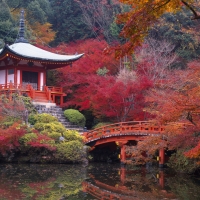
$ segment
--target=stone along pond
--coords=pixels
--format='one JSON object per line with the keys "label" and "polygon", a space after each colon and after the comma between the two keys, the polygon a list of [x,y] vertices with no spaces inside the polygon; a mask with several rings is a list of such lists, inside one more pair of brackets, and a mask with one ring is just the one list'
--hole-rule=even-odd
{"label": "stone along pond", "polygon": [[0,200],[80,200],[97,200],[95,199],[107,200],[111,199],[118,200],[160,200],[164,199],[183,200],[200,200],[200,177],[190,176],[173,173],[168,169],[160,170],[156,168],[148,168],[150,167],[138,168],[122,167],[118,164],[109,164],[97,163],[86,166],[76,165],[44,165],[32,164],[28,165],[12,164],[0,164]]}

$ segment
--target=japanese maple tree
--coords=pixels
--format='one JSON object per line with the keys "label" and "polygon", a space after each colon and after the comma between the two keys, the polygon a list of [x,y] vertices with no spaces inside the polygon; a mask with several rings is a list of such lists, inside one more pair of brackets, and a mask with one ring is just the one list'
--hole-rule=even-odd
{"label": "japanese maple tree", "polygon": [[156,23],[161,16],[165,13],[168,12],[172,12],[174,13],[180,10],[183,6],[188,8],[191,12],[193,15],[193,19],[199,19],[200,17],[198,13],[195,8],[195,1],[193,0],[183,1],[185,0],[121,0],[119,1],[130,6],[130,10],[127,12],[122,13],[118,15],[118,23],[120,23],[124,25],[120,35],[128,39],[126,43],[122,45],[122,48],[117,48],[117,56],[119,57],[124,54],[128,52],[128,53],[132,53],[133,49],[139,45],[144,38],[148,35],[148,31],[151,26]]}
{"label": "japanese maple tree", "polygon": [[10,127],[6,129],[0,129],[0,153],[3,155],[7,155],[5,154],[9,153],[13,151],[16,151],[19,146],[20,146],[19,142],[19,138],[21,137],[27,132],[25,128],[21,127],[22,128],[17,127],[20,125],[16,123]]}
{"label": "japanese maple tree", "polygon": [[163,124],[167,124],[169,125],[165,132],[165,136],[169,142],[168,148],[173,149],[182,149],[185,151],[185,155],[192,159],[196,158],[198,163],[200,152],[199,146],[200,142],[199,132],[200,116],[200,105],[199,98],[200,94],[199,79],[200,71],[198,61],[189,64],[188,70],[177,70],[172,73],[168,78],[166,82],[150,92],[147,99],[149,103],[148,111],[156,115],[156,119]]}

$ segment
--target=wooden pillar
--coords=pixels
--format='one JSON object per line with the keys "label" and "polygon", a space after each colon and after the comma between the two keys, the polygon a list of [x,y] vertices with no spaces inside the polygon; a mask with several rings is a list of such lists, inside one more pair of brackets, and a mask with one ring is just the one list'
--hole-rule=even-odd
{"label": "wooden pillar", "polygon": [[55,94],[53,94],[52,97],[52,103],[56,103],[55,100]]}
{"label": "wooden pillar", "polygon": [[121,164],[125,164],[126,159],[125,144],[129,141],[117,141],[116,144],[119,145],[120,149],[121,147],[120,152],[120,158]]}
{"label": "wooden pillar", "polygon": [[121,167],[120,170],[120,178],[122,185],[124,185],[126,176],[126,169],[123,167]]}
{"label": "wooden pillar", "polygon": [[162,187],[160,188],[164,188],[164,173],[161,169],[161,171],[159,171],[159,185]]}
{"label": "wooden pillar", "polygon": [[164,148],[161,148],[159,151],[159,167],[163,168],[164,166],[165,156],[165,152]]}

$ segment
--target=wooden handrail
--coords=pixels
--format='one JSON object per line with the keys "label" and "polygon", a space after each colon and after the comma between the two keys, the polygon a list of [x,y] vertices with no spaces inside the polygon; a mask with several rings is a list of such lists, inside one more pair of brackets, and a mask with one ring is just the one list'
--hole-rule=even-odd
{"label": "wooden handrail", "polygon": [[57,92],[62,93],[63,91],[62,87],[46,86],[51,92]]}
{"label": "wooden handrail", "polygon": [[29,84],[26,85],[22,84],[18,84],[8,83],[6,84],[0,84],[0,90],[26,90],[30,87],[28,86]]}
{"label": "wooden handrail", "polygon": [[48,86],[44,86],[44,90],[46,94],[48,102],[49,101],[51,101],[51,91]]}
{"label": "wooden handrail", "polygon": [[110,137],[117,134],[120,135],[132,133],[152,134],[159,134],[165,131],[165,127],[161,125],[156,125],[151,122],[145,121],[130,121],[128,122],[124,122],[116,123],[104,126],[105,127],[97,128],[96,129],[86,132],[83,133],[83,134],[85,138],[85,143],[89,143],[90,142],[98,139],[102,137]]}
{"label": "wooden handrail", "polygon": [[85,144],[87,144],[93,141],[100,140],[98,139],[105,138],[118,136],[135,135],[158,135],[164,133],[165,130],[167,126],[172,126],[176,125],[178,127],[182,129],[191,124],[183,123],[170,123],[164,126],[165,125],[156,124],[151,121],[131,121],[127,122],[124,122],[116,123],[104,126],[104,127],[97,128],[93,130],[86,132],[83,133],[84,138],[85,140]]}
{"label": "wooden handrail", "polygon": [[35,97],[35,91],[32,86],[33,85],[28,84],[27,87],[27,88],[30,92],[30,96],[33,100]]}

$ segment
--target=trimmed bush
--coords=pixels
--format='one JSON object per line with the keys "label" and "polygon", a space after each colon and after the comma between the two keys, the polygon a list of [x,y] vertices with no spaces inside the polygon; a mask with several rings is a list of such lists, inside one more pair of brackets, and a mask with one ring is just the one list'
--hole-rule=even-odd
{"label": "trimmed bush", "polygon": [[32,121],[32,125],[33,125],[38,122],[41,123],[47,123],[54,122],[58,122],[57,118],[51,115],[46,113],[42,113],[42,114],[31,115],[29,116],[30,120],[29,118],[30,124]]}
{"label": "trimmed bush", "polygon": [[65,139],[65,141],[71,141],[75,140],[81,142],[83,142],[83,137],[81,136],[80,135],[77,131],[72,130],[68,130],[64,132],[63,135]]}
{"label": "trimmed bush", "polygon": [[25,145],[23,146],[27,146],[27,143],[32,141],[32,140],[37,138],[37,134],[33,133],[29,133],[27,134],[26,134],[19,139],[20,144]]}
{"label": "trimmed bush", "polygon": [[60,143],[56,145],[57,149],[56,154],[55,152],[55,156],[59,161],[68,162],[81,162],[82,160],[85,156],[85,152],[83,150],[83,144],[81,142],[77,141],[72,141],[68,142]]}
{"label": "trimmed bush", "polygon": [[57,132],[50,132],[52,133],[47,133],[48,136],[56,141],[58,141],[60,136],[63,135],[61,133]]}
{"label": "trimmed bush", "polygon": [[62,133],[66,131],[65,127],[59,122],[55,121],[55,122],[46,123],[42,123],[38,122],[34,124],[34,128],[39,131],[45,133],[43,132],[48,133],[55,132]]}
{"label": "trimmed bush", "polygon": [[86,122],[85,116],[77,110],[73,109],[68,109],[64,111],[64,114],[65,116],[69,121],[70,122],[81,127],[84,127]]}
{"label": "trimmed bush", "polygon": [[30,114],[28,117],[28,122],[32,125],[34,125],[36,122],[37,121],[35,117],[37,115],[33,114]]}

